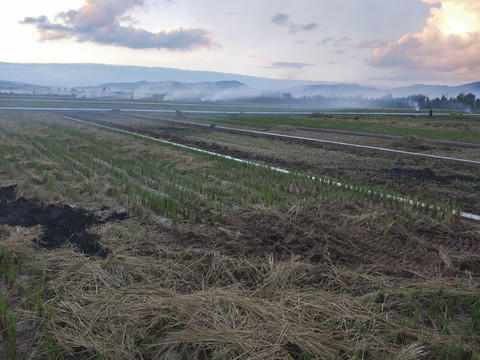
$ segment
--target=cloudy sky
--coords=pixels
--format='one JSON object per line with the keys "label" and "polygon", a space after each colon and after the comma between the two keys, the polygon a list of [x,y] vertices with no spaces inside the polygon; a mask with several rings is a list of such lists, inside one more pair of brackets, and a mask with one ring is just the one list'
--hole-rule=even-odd
{"label": "cloudy sky", "polygon": [[93,63],[169,67],[184,69],[216,71],[274,78],[355,83],[382,86],[397,86],[418,83],[455,85],[468,82],[480,81],[480,0],[204,0],[16,0],[3,5],[0,14],[1,62],[44,63]]}

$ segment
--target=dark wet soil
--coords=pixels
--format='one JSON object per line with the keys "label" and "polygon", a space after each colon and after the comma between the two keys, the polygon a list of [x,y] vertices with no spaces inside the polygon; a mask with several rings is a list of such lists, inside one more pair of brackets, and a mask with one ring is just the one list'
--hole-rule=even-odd
{"label": "dark wet soil", "polygon": [[396,178],[400,178],[403,180],[413,179],[419,181],[427,181],[434,182],[440,184],[450,184],[454,181],[470,182],[480,184],[480,177],[476,178],[472,176],[466,176],[458,174],[453,174],[443,175],[435,173],[432,169],[428,168],[419,169],[407,168],[394,168],[392,169],[387,169],[381,170],[385,173]]}
{"label": "dark wet soil", "polygon": [[331,203],[320,206],[311,205],[298,209],[295,217],[269,211],[250,209],[234,216],[226,215],[220,220],[222,229],[221,234],[213,234],[188,232],[180,236],[182,246],[188,245],[189,249],[205,250],[211,247],[222,253],[255,258],[264,258],[267,253],[280,260],[298,256],[314,263],[331,263],[355,269],[363,266],[372,267],[378,272],[393,276],[410,277],[429,275],[438,275],[455,277],[466,272],[480,277],[480,233],[477,226],[455,218],[450,224],[410,218],[396,213],[387,213],[368,216],[362,209],[351,203]]}
{"label": "dark wet soil", "polygon": [[109,254],[110,250],[102,246],[97,236],[93,235],[88,232],[89,228],[93,226],[118,220],[122,220],[127,217],[127,213],[111,213],[106,219],[98,219],[93,212],[78,208],[73,208],[67,204],[62,207],[54,205],[50,205],[43,207],[33,200],[22,197],[17,198],[15,193],[16,185],[0,188],[0,224],[13,226],[30,227],[40,225],[44,227],[43,235],[34,241],[42,248],[51,249],[57,248],[67,243],[73,244],[81,252],[89,256],[96,256],[104,258]]}
{"label": "dark wet soil", "polygon": [[11,201],[15,200],[16,196],[15,192],[16,188],[16,185],[12,185],[8,186],[0,188],[0,203],[5,203],[3,202]]}

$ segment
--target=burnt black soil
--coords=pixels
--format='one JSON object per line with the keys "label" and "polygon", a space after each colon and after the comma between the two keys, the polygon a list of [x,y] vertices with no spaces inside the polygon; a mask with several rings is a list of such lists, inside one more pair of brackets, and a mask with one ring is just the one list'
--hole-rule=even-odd
{"label": "burnt black soil", "polygon": [[92,226],[106,223],[112,221],[126,219],[127,213],[113,213],[104,219],[99,219],[95,217],[93,212],[78,208],[73,208],[67,204],[62,207],[54,205],[49,205],[43,208],[33,200],[22,197],[16,197],[15,193],[16,185],[0,188],[0,224],[13,226],[32,227],[38,225],[44,226],[44,231],[42,237],[34,241],[42,248],[51,249],[57,248],[67,243],[74,244],[78,250],[88,256],[97,256],[104,258],[109,254],[110,250],[101,245],[97,236],[91,234],[87,231]]}

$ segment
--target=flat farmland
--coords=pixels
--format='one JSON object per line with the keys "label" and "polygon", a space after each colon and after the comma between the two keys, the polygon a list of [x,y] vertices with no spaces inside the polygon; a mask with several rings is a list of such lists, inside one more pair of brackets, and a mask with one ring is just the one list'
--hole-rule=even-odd
{"label": "flat farmland", "polygon": [[[388,189],[392,193],[433,202],[448,202],[466,211],[480,214],[480,199],[478,195],[480,180],[480,122],[478,118],[468,117],[453,119],[449,116],[433,120],[427,118],[388,116],[355,116],[345,117],[319,114],[315,116],[257,115],[197,115],[175,114],[167,117],[163,114],[143,115],[112,112],[84,112],[67,114],[74,118],[140,133],[174,142],[283,168],[293,171],[302,171],[313,176],[330,178],[349,184],[360,184],[364,187]],[[415,156],[337,145],[328,142],[338,142],[410,152],[427,157]],[[428,155],[470,160],[474,163],[439,160]],[[426,132],[430,138],[411,135],[417,123],[420,132]],[[226,129],[254,130],[258,133],[235,132]],[[263,135],[258,132],[290,136],[290,138]],[[390,128],[388,135],[378,130]],[[366,133],[358,129],[378,132]]]}
{"label": "flat farmland", "polygon": [[[303,359],[324,358],[472,359],[480,357],[480,224],[457,216],[463,212],[480,215],[480,146],[478,117],[446,114],[432,118],[416,115],[334,115],[314,113],[304,115],[194,114],[181,107],[171,114],[116,111],[56,111],[0,110],[0,267],[3,278],[0,303],[3,356],[12,358],[79,359]],[[408,155],[341,145],[332,142],[398,150],[418,155]],[[444,160],[421,155],[431,155],[471,161]],[[249,161],[240,163],[213,153]],[[256,131],[260,133],[237,132],[232,128]]]}

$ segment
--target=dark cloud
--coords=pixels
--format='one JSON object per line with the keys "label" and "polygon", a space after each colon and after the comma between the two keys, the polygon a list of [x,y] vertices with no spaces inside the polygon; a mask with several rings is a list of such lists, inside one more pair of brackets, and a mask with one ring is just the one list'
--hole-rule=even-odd
{"label": "dark cloud", "polygon": [[283,13],[278,13],[272,17],[271,20],[272,23],[277,25],[282,26],[288,23],[288,20],[289,16]]}
{"label": "dark cloud", "polygon": [[335,39],[334,37],[328,37],[324,39],[321,42],[322,45],[326,45],[327,44],[332,43],[336,40]]}
{"label": "dark cloud", "polygon": [[314,22],[307,24],[303,25],[299,25],[300,30],[305,31],[309,31],[314,29],[319,25],[316,23],[312,23]]}
{"label": "dark cloud", "polygon": [[276,13],[271,19],[271,23],[272,23],[279,26],[284,26],[288,28],[291,34],[295,34],[299,32],[300,31],[310,31],[318,27],[318,24],[313,22],[306,24],[297,24],[291,21],[289,21],[289,17],[287,14],[281,13]]}
{"label": "dark cloud", "polygon": [[23,24],[43,24],[48,23],[48,20],[46,16],[40,16],[36,18],[32,17],[25,17],[23,21],[20,22]]}
{"label": "dark cloud", "polygon": [[135,23],[134,19],[129,15],[129,11],[144,5],[144,0],[87,0],[84,6],[76,10],[70,10],[56,14],[55,22],[51,21],[45,16],[23,18],[22,24],[34,26],[39,33],[39,41],[50,41],[70,38],[82,42],[91,42],[106,45],[115,45],[137,49],[160,48],[176,50],[185,50],[202,47],[209,48],[216,46],[216,41],[207,31],[200,29],[192,29],[176,28],[168,31],[164,30],[153,32],[131,26],[122,25],[122,22]]}
{"label": "dark cloud", "polygon": [[272,67],[279,68],[295,68],[299,69],[307,67],[314,66],[313,64],[304,63],[296,62],[274,62],[268,64]]}

